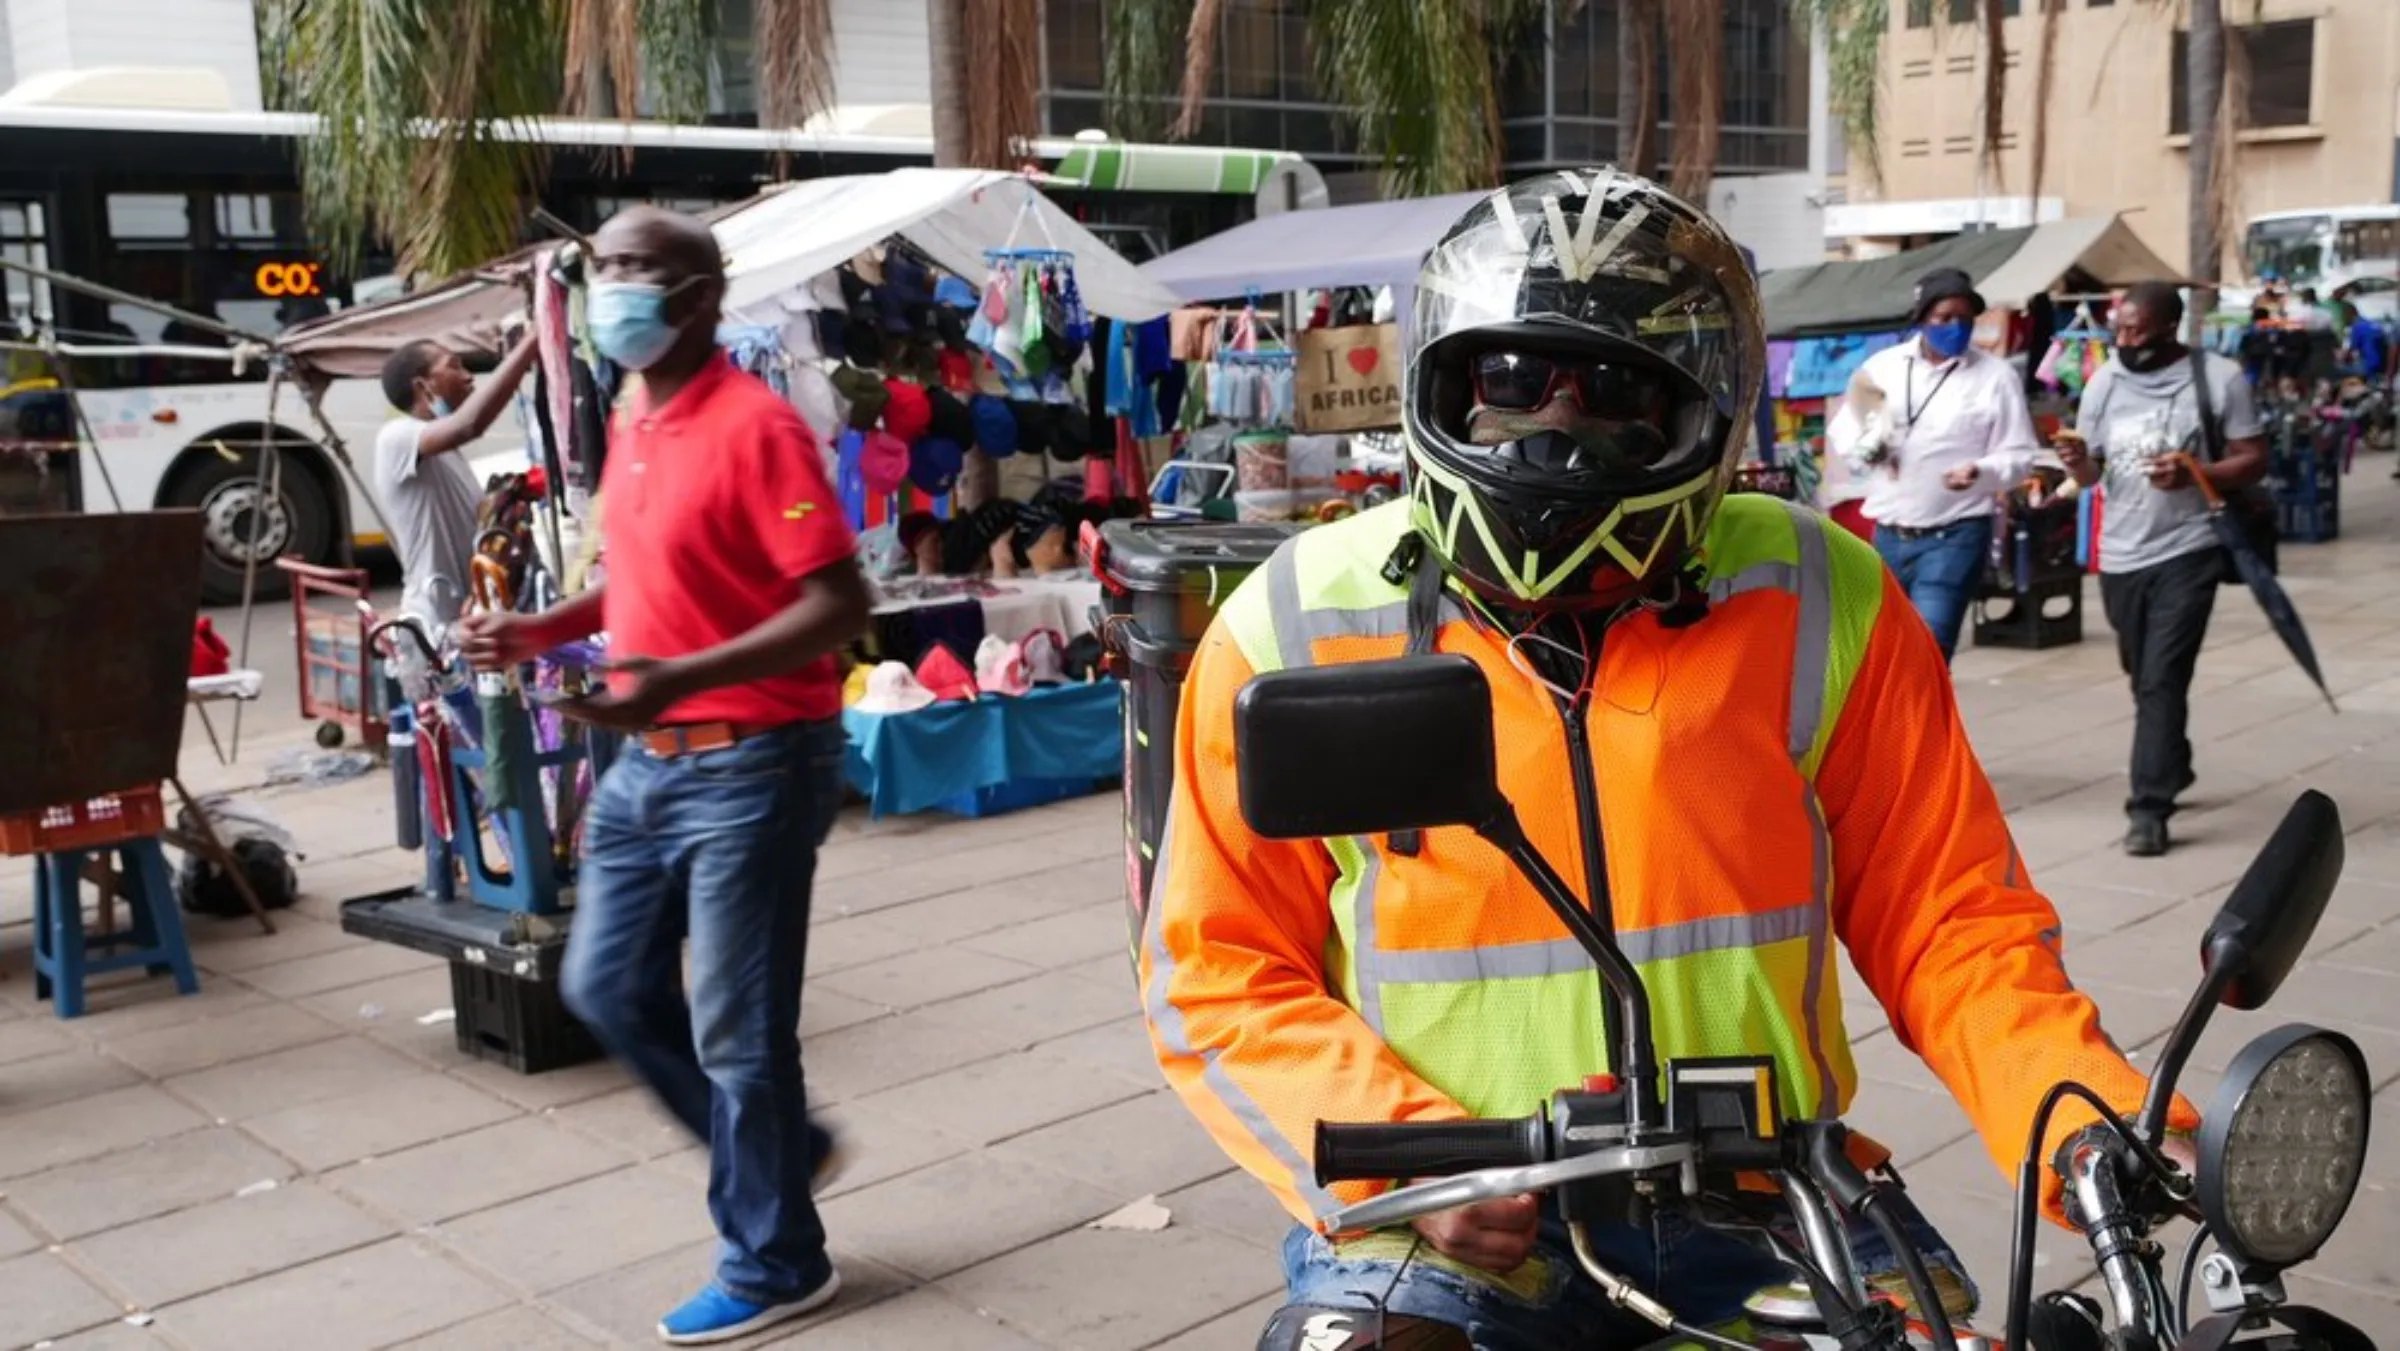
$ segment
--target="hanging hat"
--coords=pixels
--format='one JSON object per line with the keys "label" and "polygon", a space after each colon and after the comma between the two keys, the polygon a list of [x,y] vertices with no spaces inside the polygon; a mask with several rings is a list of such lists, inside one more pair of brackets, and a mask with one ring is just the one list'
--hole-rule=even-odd
{"label": "hanging hat", "polygon": [[930,386],[925,392],[930,406],[930,434],[956,442],[963,447],[974,442],[976,429],[974,419],[965,402],[948,390]]}
{"label": "hanging hat", "polygon": [[936,335],[944,348],[963,355],[971,349],[967,328],[958,311],[937,308],[931,312],[932,316],[929,326]]}
{"label": "hanging hat", "polygon": [[1011,400],[1009,406],[1016,422],[1018,450],[1038,454],[1049,452],[1053,444],[1054,421],[1049,406],[1035,400]]}
{"label": "hanging hat", "polygon": [[975,288],[963,279],[953,275],[942,275],[934,285],[933,298],[938,305],[955,310],[970,310],[976,307],[980,298]]}
{"label": "hanging hat", "polygon": [[1089,412],[1081,404],[1070,402],[1051,405],[1055,437],[1054,452],[1064,457],[1074,457],[1088,453],[1094,445],[1093,429]]}
{"label": "hanging hat", "polygon": [[964,461],[964,450],[957,441],[945,437],[929,435],[916,441],[911,449],[908,475],[911,482],[924,493],[938,497],[950,493],[955,486]]}
{"label": "hanging hat", "polygon": [[888,399],[882,413],[882,422],[885,429],[905,441],[913,441],[925,434],[931,425],[931,411],[925,389],[913,383],[896,379],[884,381]]}
{"label": "hanging hat", "polygon": [[851,427],[863,431],[873,428],[882,416],[890,396],[883,380],[872,372],[846,364],[834,372],[830,379],[835,391],[849,402],[848,422]]}
{"label": "hanging hat", "polygon": [[860,455],[861,474],[870,492],[881,494],[896,491],[908,476],[910,458],[908,444],[886,431],[877,430],[866,432]]}
{"label": "hanging hat", "polygon": [[975,682],[984,693],[1020,696],[1030,692],[1032,685],[1029,673],[1016,646],[997,635],[986,634],[976,650]]}
{"label": "hanging hat", "polygon": [[976,394],[969,403],[969,411],[974,423],[974,442],[985,455],[993,459],[1004,459],[1014,455],[1018,448],[1018,424],[1014,413],[1006,402],[990,394]]}
{"label": "hanging hat", "polygon": [[939,701],[962,701],[974,699],[979,693],[973,675],[966,665],[946,644],[935,643],[922,654],[915,672],[916,680]]}
{"label": "hanging hat", "polygon": [[1056,629],[1040,629],[1025,635],[1016,645],[1019,661],[1029,682],[1037,686],[1062,684],[1067,680],[1065,639]]}
{"label": "hanging hat", "polygon": [[866,678],[864,693],[854,705],[858,712],[884,714],[907,713],[925,708],[936,702],[936,697],[904,663],[887,661],[876,665]]}
{"label": "hanging hat", "polygon": [[945,346],[935,354],[936,370],[939,382],[942,386],[963,398],[975,392],[975,382],[973,360],[965,350]]}

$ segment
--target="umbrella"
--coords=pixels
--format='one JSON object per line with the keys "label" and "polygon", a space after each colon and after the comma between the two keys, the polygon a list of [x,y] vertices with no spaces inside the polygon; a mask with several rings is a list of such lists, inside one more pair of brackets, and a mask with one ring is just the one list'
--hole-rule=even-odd
{"label": "umbrella", "polygon": [[2178,455],[2207,501],[2209,522],[2274,630],[2335,712],[2340,711],[2325,683],[2315,651],[2296,608],[2279,581],[2253,547],[2240,521],[2230,513],[2224,497],[2189,454]]}

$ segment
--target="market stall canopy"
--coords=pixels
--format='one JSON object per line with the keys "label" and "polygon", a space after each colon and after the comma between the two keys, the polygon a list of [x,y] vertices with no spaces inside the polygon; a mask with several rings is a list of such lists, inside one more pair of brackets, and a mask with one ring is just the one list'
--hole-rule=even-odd
{"label": "market stall canopy", "polygon": [[1018,174],[984,170],[905,168],[878,175],[824,178],[794,183],[756,198],[715,225],[729,270],[728,312],[750,311],[782,296],[886,237],[900,234],[948,271],[976,281],[985,276],[985,251],[1005,247],[1062,249],[1074,254],[1076,279],[1085,305],[1093,313],[1117,320],[1142,321],[1162,316],[1177,305],[1176,295],[1148,278]]}
{"label": "market stall canopy", "polygon": [[1280,292],[1329,287],[1393,287],[1398,295],[1413,287],[1426,254],[1486,192],[1467,193],[1267,215],[1152,260],[1139,271],[1187,302],[1238,297],[1251,291]]}
{"label": "market stall canopy", "polygon": [[1887,331],[1906,327],[1914,284],[1919,277],[1939,267],[1965,270],[1990,304],[2019,305],[2077,271],[2112,288],[2147,280],[2181,280],[2119,217],[2071,219],[2011,230],[1964,234],[1940,243],[1883,258],[1775,270],[1762,277],[1761,289],[1771,336],[1780,338],[1862,331]]}
{"label": "market stall canopy", "polygon": [[[824,178],[793,183],[724,208],[710,216],[728,264],[727,311],[762,314],[773,302],[877,242],[896,234],[908,239],[941,266],[972,280],[985,275],[985,251],[1005,247],[1055,247],[1073,253],[1081,296],[1092,313],[1130,322],[1154,318],[1174,308],[1178,300],[1059,209],[1020,175],[995,171],[904,168],[884,174]],[[545,243],[407,295],[359,306],[285,330],[278,347],[311,369],[336,377],[373,377],[393,350],[426,338],[463,353],[487,352],[496,325],[523,309],[522,294],[503,277],[528,265]]]}

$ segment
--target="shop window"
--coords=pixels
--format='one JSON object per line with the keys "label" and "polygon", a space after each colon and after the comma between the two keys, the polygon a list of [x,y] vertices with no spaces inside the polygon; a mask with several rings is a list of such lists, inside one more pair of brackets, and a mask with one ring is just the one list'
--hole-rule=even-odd
{"label": "shop window", "polygon": [[1055,90],[1097,91],[1103,88],[1104,64],[1104,0],[1046,0],[1044,7],[1049,87]]}
{"label": "shop window", "polygon": [[[2241,41],[2249,64],[2248,96],[2243,125],[2247,128],[2305,127],[2314,124],[2313,91],[2317,20],[2312,18],[2226,27],[2227,42]],[[2170,92],[2170,132],[2188,134],[2188,33],[2177,29],[2172,50]]]}
{"label": "shop window", "polygon": [[[26,199],[0,200],[0,257],[37,267],[48,268],[46,212],[43,202]],[[53,316],[48,284],[9,269],[0,283],[5,289],[8,327],[23,336]]]}

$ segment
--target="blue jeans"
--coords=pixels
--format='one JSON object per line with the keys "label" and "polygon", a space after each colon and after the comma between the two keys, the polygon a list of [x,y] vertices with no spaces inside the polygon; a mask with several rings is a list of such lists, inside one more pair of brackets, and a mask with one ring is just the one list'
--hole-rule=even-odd
{"label": "blue jeans", "polygon": [[1981,573],[1986,566],[1993,528],[1989,516],[1980,515],[1919,536],[1905,539],[1891,529],[1878,524],[1874,542],[1879,553],[1933,633],[1946,660],[1954,655],[1969,602],[1973,599]]}
{"label": "blue jeans", "polygon": [[[1578,1266],[1564,1227],[1551,1212],[1528,1264],[1506,1279],[1460,1267],[1422,1247],[1404,1261],[1412,1235],[1382,1234],[1337,1248],[1307,1228],[1294,1227],[1282,1248],[1290,1304],[1408,1315],[1465,1330],[1476,1351],[1625,1351],[1654,1344],[1665,1335],[1652,1325],[1614,1309]],[[1744,1301],[1757,1291],[1795,1280],[1794,1273],[1739,1239],[1697,1225],[1678,1212],[1660,1212],[1651,1231],[1616,1225],[1593,1229],[1593,1245],[1602,1264],[1666,1304],[1684,1323],[1708,1329],[1740,1325]],[[1897,1206],[1956,1318],[1975,1304],[1978,1294],[1949,1246],[1903,1195]],[[1878,1233],[1862,1225],[1854,1225],[1848,1239],[1861,1272],[1874,1287],[1898,1290],[1898,1263]]]}
{"label": "blue jeans", "polygon": [[[561,975],[563,999],[609,1051],[641,1078],[681,1123],[710,1148],[709,1208],[721,1239],[717,1283],[740,1298],[765,1305],[793,1301],[817,1289],[831,1272],[823,1228],[811,1197],[812,1174],[830,1139],[808,1119],[798,1029],[815,857],[842,803],[845,742],[838,722],[793,724],[714,751],[662,759],[630,743],[600,781],[588,809],[577,904]],[[686,1002],[681,949],[688,935],[693,988]]]}

